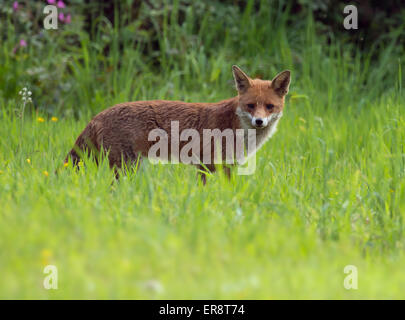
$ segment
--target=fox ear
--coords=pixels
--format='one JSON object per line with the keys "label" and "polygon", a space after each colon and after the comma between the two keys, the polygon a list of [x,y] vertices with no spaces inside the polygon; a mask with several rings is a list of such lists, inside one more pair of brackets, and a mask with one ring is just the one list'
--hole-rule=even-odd
{"label": "fox ear", "polygon": [[285,70],[274,77],[271,83],[271,88],[273,88],[280,96],[284,96],[288,93],[290,82],[290,72],[289,70]]}
{"label": "fox ear", "polygon": [[250,79],[240,68],[235,65],[233,65],[232,68],[234,78],[237,90],[241,93],[245,92],[250,86]]}

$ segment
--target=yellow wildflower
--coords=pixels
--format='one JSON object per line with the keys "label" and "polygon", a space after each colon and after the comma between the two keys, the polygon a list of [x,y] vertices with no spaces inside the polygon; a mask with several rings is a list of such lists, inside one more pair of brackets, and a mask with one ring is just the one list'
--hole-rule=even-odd
{"label": "yellow wildflower", "polygon": [[26,160],[28,164],[31,164],[31,161],[28,157]]}
{"label": "yellow wildflower", "polygon": [[47,258],[51,256],[52,256],[52,251],[48,249],[43,249],[41,252],[41,256]]}
{"label": "yellow wildflower", "polygon": [[65,168],[68,167],[69,163],[67,162],[65,162],[64,165]]}
{"label": "yellow wildflower", "polygon": [[56,122],[58,121],[58,118],[53,116],[51,119],[51,121]]}
{"label": "yellow wildflower", "polygon": [[41,122],[40,123],[45,121],[45,119],[41,117],[38,117],[37,120],[37,122]]}
{"label": "yellow wildflower", "polygon": [[42,265],[47,265],[49,264],[49,260],[52,258],[52,254],[53,255],[51,250],[47,249],[43,249],[41,252],[41,261]]}
{"label": "yellow wildflower", "polygon": [[47,178],[49,175],[50,174],[46,171],[43,171],[43,173]]}

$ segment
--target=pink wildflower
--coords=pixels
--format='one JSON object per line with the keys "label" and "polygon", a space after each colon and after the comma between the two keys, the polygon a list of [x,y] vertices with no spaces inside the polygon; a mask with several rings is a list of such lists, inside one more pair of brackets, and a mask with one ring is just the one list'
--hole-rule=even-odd
{"label": "pink wildflower", "polygon": [[66,7],[65,3],[61,0],[59,0],[57,3],[57,7],[61,8],[65,8]]}

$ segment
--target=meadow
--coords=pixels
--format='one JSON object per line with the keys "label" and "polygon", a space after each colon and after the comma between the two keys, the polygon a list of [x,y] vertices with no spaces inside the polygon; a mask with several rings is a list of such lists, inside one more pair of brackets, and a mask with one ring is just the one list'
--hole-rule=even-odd
{"label": "meadow", "polygon": [[[334,38],[327,44],[311,15],[290,27],[288,13],[263,4],[257,9],[250,0],[245,9],[236,14],[242,29],[233,30],[212,19],[213,13],[204,13],[200,28],[196,29],[194,10],[187,11],[182,26],[175,24],[177,8],[165,12],[158,40],[161,51],[158,67],[144,54],[145,46],[128,41],[118,27],[99,31],[92,40],[80,33],[78,46],[66,57],[65,82],[43,85],[31,80],[28,70],[38,63],[48,69],[56,53],[66,50],[50,40],[42,47],[29,46],[14,57],[9,54],[16,40],[13,30],[1,43],[0,84],[0,298],[7,299],[300,299],[405,299],[405,239],[403,223],[405,208],[405,96],[403,90],[404,49],[395,44],[404,34],[403,29],[395,30],[369,52],[359,51],[353,44]],[[64,158],[85,125],[98,112],[118,102],[152,99],[162,99],[207,102],[219,101],[235,95],[231,71],[231,64],[239,64],[249,75],[269,79],[284,68],[292,70],[292,81],[283,116],[276,133],[257,154],[255,174],[241,177],[234,171],[230,180],[221,172],[209,176],[205,187],[198,180],[193,166],[142,163],[138,170],[132,168],[117,181],[105,160],[98,165],[86,158],[80,171],[62,165]],[[43,285],[45,265],[55,265],[58,269],[58,290],[46,290]],[[358,289],[346,290],[344,268],[350,264],[358,269]],[[23,104],[18,93],[24,86],[32,90],[33,103]],[[103,41],[104,31],[110,38],[110,51],[105,56],[97,45]],[[75,19],[61,35],[72,36]]]}

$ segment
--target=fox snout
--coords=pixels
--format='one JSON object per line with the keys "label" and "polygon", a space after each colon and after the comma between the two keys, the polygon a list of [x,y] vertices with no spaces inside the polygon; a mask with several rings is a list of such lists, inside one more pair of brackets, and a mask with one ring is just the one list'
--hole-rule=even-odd
{"label": "fox snout", "polygon": [[256,117],[252,116],[251,119],[251,123],[252,127],[261,128],[267,127],[269,124],[278,119],[282,116],[282,112],[278,113],[272,113],[270,116],[266,117]]}
{"label": "fox snout", "polygon": [[266,127],[268,123],[268,122],[267,118],[260,118],[252,117],[252,119],[251,123],[253,127]]}
{"label": "fox snout", "polygon": [[270,117],[252,117],[251,122],[252,127],[261,128],[263,128],[267,126],[271,120],[271,119],[273,115],[268,116]]}

